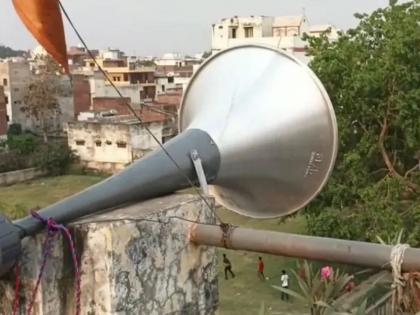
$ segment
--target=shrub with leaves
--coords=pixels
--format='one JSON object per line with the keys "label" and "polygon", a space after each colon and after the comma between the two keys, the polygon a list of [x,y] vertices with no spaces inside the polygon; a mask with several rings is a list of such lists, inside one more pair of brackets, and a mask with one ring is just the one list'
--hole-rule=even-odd
{"label": "shrub with leaves", "polygon": [[20,154],[24,155],[28,155],[34,152],[38,146],[40,141],[39,142],[39,138],[30,133],[23,133],[25,134],[16,135],[12,135],[8,136],[7,143],[9,150],[16,151]]}
{"label": "shrub with leaves", "polygon": [[76,157],[66,144],[60,143],[50,143],[41,147],[37,155],[37,166],[46,171],[51,175],[55,176],[64,174],[72,162]]}

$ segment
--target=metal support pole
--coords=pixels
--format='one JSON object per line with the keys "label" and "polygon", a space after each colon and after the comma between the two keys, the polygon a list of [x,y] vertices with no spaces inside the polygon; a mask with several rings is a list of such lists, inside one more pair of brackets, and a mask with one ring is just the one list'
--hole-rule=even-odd
{"label": "metal support pole", "polygon": [[194,149],[190,153],[191,160],[193,161],[194,167],[204,196],[208,196],[209,194],[208,184],[207,181],[202,164],[201,158],[200,157],[198,151]]}
{"label": "metal support pole", "polygon": [[[201,245],[224,247],[229,244],[228,249],[250,251],[275,255],[293,257],[305,259],[342,263],[368,267],[390,269],[390,256],[393,246],[370,243],[318,237],[300,235],[270,231],[259,230],[237,227],[231,231],[229,242],[224,241],[224,233],[220,227],[200,224],[194,224],[191,229],[190,238],[191,242]],[[402,271],[420,271],[420,249],[413,248],[409,248],[405,251],[404,260],[402,266]]]}

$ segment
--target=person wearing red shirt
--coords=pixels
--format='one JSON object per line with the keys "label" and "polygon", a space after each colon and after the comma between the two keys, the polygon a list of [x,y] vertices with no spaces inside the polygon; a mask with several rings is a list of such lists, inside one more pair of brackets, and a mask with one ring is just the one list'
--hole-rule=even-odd
{"label": "person wearing red shirt", "polygon": [[264,263],[262,259],[262,257],[257,258],[259,259],[258,264],[258,277],[262,280],[264,281],[265,280],[264,269],[265,268]]}

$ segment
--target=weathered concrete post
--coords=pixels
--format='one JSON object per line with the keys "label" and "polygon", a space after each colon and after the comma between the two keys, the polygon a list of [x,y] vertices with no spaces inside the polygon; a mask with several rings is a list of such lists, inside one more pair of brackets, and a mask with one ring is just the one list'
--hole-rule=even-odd
{"label": "weathered concrete post", "polygon": [[[217,262],[214,248],[193,245],[189,241],[188,235],[191,223],[180,218],[209,223],[214,223],[215,219],[212,213],[198,197],[180,194],[151,200],[80,220],[70,225],[74,234],[82,272],[81,286],[82,290],[82,314],[215,314],[218,304]],[[37,295],[33,314],[39,315],[74,314],[75,309],[73,269],[68,247],[60,238],[55,247]],[[45,233],[32,238],[26,238],[23,243],[22,269],[21,314],[25,314],[24,308],[28,302],[36,281],[42,258],[42,246],[45,239]],[[0,315],[11,315],[14,287],[14,276],[10,275],[8,279],[0,280]]]}

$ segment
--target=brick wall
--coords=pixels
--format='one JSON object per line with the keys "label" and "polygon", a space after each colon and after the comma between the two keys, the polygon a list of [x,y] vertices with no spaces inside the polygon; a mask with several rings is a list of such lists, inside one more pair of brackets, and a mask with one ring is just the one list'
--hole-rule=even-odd
{"label": "brick wall", "polygon": [[158,95],[156,99],[156,103],[161,105],[167,108],[171,107],[175,107],[175,110],[179,109],[182,99],[182,89],[175,89],[172,91],[168,91],[167,93]]}
{"label": "brick wall", "polygon": [[90,89],[90,85],[88,80],[86,76],[82,75],[73,75],[72,78],[73,89],[74,105],[74,113],[76,118],[80,112],[89,111],[91,106]]}

